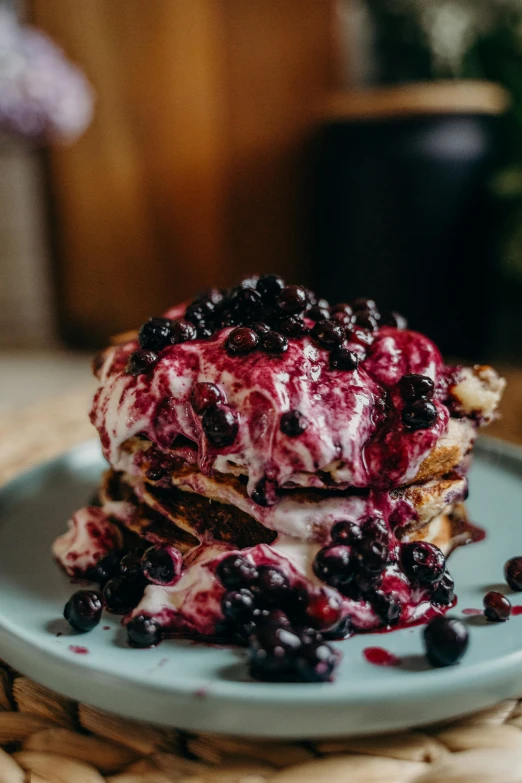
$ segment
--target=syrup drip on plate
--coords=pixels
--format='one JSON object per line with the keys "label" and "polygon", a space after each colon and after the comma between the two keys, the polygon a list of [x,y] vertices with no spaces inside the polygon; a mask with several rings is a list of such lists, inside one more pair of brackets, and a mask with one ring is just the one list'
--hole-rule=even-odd
{"label": "syrup drip on plate", "polygon": [[368,647],[363,650],[363,655],[366,661],[374,665],[386,667],[395,667],[401,664],[401,658],[381,647]]}

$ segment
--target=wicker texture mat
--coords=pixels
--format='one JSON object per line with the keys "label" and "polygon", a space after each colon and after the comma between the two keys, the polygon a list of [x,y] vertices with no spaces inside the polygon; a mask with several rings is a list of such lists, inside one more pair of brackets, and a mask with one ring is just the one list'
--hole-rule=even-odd
{"label": "wicker texture mat", "polygon": [[[364,739],[284,743],[191,734],[123,719],[62,697],[20,675],[0,661],[0,783],[165,783],[181,781],[185,783],[428,783],[522,783],[522,701],[510,700],[466,719],[415,731]],[[94,434],[86,420],[87,394],[79,392],[12,416],[0,417],[0,484],[22,470],[54,455]]]}

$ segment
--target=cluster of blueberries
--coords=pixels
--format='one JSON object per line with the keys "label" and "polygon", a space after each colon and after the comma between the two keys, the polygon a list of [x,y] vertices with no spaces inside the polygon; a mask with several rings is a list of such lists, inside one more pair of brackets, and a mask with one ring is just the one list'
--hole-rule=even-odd
{"label": "cluster of blueberries", "polygon": [[[248,646],[251,673],[254,678],[267,681],[323,682],[331,679],[341,657],[328,640],[343,638],[351,632],[349,620],[342,618],[340,600],[324,589],[310,589],[303,583],[291,584],[283,572],[271,564],[254,565],[246,556],[236,553],[227,556],[218,564],[216,575],[225,590],[222,601],[224,621],[218,631],[219,636]],[[104,557],[87,573],[88,578],[99,583],[101,590],[84,589],[76,591],[65,606],[64,616],[76,632],[88,632],[99,624],[104,606],[111,613],[126,614],[140,602],[146,584],[171,585],[179,579],[182,568],[182,555],[175,547],[155,546],[147,549],[113,553]],[[398,622],[401,608],[378,589],[378,580],[388,559],[387,528],[381,519],[366,520],[364,528],[346,521],[339,521],[333,526],[331,545],[319,551],[314,562],[314,572],[326,584],[353,598],[370,601],[387,627]],[[442,552],[434,545],[424,542],[411,542],[400,546],[401,567],[414,582],[432,589],[431,600],[433,604],[448,605],[453,601],[453,581],[447,570]],[[465,625],[458,619],[440,615],[431,620],[423,630],[427,659],[434,666],[449,666],[459,661],[468,647],[469,635]],[[141,614],[131,619],[126,626],[130,646],[151,647],[162,641],[162,628],[154,618]],[[491,591],[484,596],[484,616],[491,622],[505,622],[511,615],[511,603],[501,592]],[[513,557],[505,563],[504,578],[513,591],[522,592],[522,557]]]}
{"label": "cluster of blueberries", "polygon": [[[181,575],[183,560],[181,553],[173,546],[153,546],[145,550],[137,549],[110,553],[99,560],[95,566],[86,573],[86,578],[99,584],[101,591],[91,590],[80,590],[74,593],[65,606],[64,617],[77,632],[91,631],[100,621],[103,607],[113,614],[127,614],[141,601],[146,585],[151,584],[168,586],[175,583]],[[161,641],[162,634],[160,625],[153,619],[143,615],[138,615],[127,623],[126,629],[129,643],[136,647],[148,647],[153,646]]]}
{"label": "cluster of blueberries", "polygon": [[330,680],[339,660],[338,654],[324,638],[344,638],[348,629],[339,629],[341,613],[340,601],[324,591],[309,591],[303,583],[292,584],[281,570],[270,564],[255,565],[241,554],[231,554],[223,559],[217,567],[216,575],[226,591],[222,600],[224,624],[220,632],[226,637],[248,645],[251,675],[256,679],[268,681],[294,681],[317,682]]}
{"label": "cluster of blueberries", "polygon": [[[173,321],[166,318],[150,318],[139,330],[140,349],[132,353],[127,363],[127,372],[132,375],[147,373],[155,366],[160,351],[169,346],[196,339],[208,339],[220,328],[234,326],[227,338],[225,348],[231,356],[244,356],[258,349],[272,356],[282,355],[288,348],[288,338],[299,338],[309,334],[320,347],[329,350],[330,368],[341,371],[354,371],[358,366],[361,356],[343,345],[346,338],[366,347],[373,341],[373,333],[382,323],[405,329],[406,321],[396,313],[383,317],[373,300],[363,298],[331,307],[325,299],[320,299],[302,286],[286,285],[278,275],[265,275],[258,278],[247,278],[228,293],[212,289],[199,296],[186,309],[185,318]],[[238,433],[238,414],[227,405],[223,391],[213,383],[196,383],[191,399],[196,414],[201,416],[202,428],[210,445],[219,449],[232,445]],[[410,374],[401,379],[400,388],[405,404],[402,413],[402,422],[410,430],[430,428],[437,420],[437,410],[432,400],[434,393],[433,381],[425,376]],[[308,421],[301,411],[294,409],[281,414],[280,430],[289,437],[298,437],[307,429]],[[258,492],[262,501],[268,493]]]}
{"label": "cluster of blueberries", "polygon": [[325,583],[335,588],[344,595],[355,600],[368,600],[385,626],[395,625],[400,619],[401,605],[389,595],[379,589],[383,573],[388,564],[398,559],[403,570],[412,582],[428,590],[432,603],[439,605],[450,605],[454,598],[454,582],[446,566],[445,558],[440,549],[431,543],[419,541],[399,544],[382,518],[376,516],[365,519],[363,526],[344,520],[338,522],[332,527],[330,545],[319,550],[313,564],[314,574]]}
{"label": "cluster of blueberries", "polygon": [[[216,574],[226,591],[221,602],[225,620],[224,635],[248,644],[251,675],[257,679],[268,681],[297,681],[316,682],[330,680],[338,662],[338,656],[327,640],[344,638],[351,631],[349,619],[342,618],[340,602],[330,593],[320,590],[310,590],[300,583],[291,585],[282,571],[272,565],[255,565],[241,554],[231,554],[220,562]],[[327,585],[336,588],[341,594],[356,600],[368,600],[386,627],[399,623],[402,605],[378,588],[382,573],[393,555],[389,531],[382,518],[367,519],[362,526],[343,520],[332,527],[330,545],[319,551],[313,565],[316,576]],[[444,555],[436,546],[426,542],[413,542],[399,545],[402,568],[411,580],[430,590],[432,604],[449,605],[454,600],[453,580],[446,567]],[[460,621],[440,616],[430,622],[425,637],[428,657],[433,666],[451,665],[462,656],[467,646],[467,631]]]}
{"label": "cluster of blueberries", "polygon": [[164,318],[150,318],[141,328],[139,334],[140,349],[132,354],[128,363],[127,372],[136,375],[149,372],[158,361],[158,353],[167,346],[197,339],[210,339],[219,329],[233,327],[226,341],[226,350],[231,356],[246,355],[258,349],[272,356],[280,356],[288,350],[289,338],[299,339],[309,334],[320,347],[330,351],[330,365],[332,369],[348,371],[356,369],[360,356],[342,345],[348,339],[366,347],[373,341],[373,334],[382,324],[406,329],[406,320],[396,312],[383,316],[372,299],[360,298],[350,303],[342,303],[331,307],[328,301],[300,285],[287,285],[279,275],[269,274],[258,277],[247,277],[229,291],[207,290],[190,303],[183,319],[174,321]]}

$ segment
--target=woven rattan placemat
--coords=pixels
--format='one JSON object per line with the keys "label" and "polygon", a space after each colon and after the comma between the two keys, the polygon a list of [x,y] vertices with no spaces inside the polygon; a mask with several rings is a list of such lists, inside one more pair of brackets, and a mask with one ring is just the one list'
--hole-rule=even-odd
{"label": "woven rattan placemat", "polygon": [[[0,662],[0,783],[168,783],[173,780],[188,783],[422,783],[522,783],[522,701],[511,700],[461,721],[398,734],[363,739],[281,743],[187,733],[123,719],[61,697],[37,684]],[[0,484],[25,469],[95,434],[86,420],[87,393],[79,392],[0,418]],[[518,416],[511,407],[511,421],[516,424],[511,433],[519,428]]]}

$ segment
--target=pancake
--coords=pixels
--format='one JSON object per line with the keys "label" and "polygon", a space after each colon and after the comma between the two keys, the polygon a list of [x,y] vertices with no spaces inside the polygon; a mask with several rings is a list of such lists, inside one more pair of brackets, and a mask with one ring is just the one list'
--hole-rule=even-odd
{"label": "pancake", "polygon": [[[215,486],[206,478],[206,486],[213,488],[205,496],[176,487],[165,488],[146,483],[136,491],[135,480],[110,470],[105,474],[100,493],[101,504],[112,514],[118,502],[131,502],[136,513],[119,515],[119,519],[131,531],[155,544],[166,543],[177,546],[183,553],[200,544],[226,543],[240,549],[261,544],[270,544],[275,541],[277,534],[237,506],[250,503],[243,486],[236,479],[220,477]],[[427,531],[439,529],[434,521],[450,514],[459,502],[467,493],[467,482],[464,478],[454,477],[411,486],[390,492],[390,503],[401,504],[403,517],[396,531],[397,538],[407,540],[431,540]],[[312,514],[310,510],[332,502],[331,494],[326,497],[323,491],[297,490],[288,493],[291,503],[303,516]],[[339,493],[339,508],[348,509],[352,516],[364,512],[366,499],[359,494]],[[311,530],[310,540],[320,541],[328,537],[319,524]],[[224,497],[236,503],[221,502]],[[225,493],[222,489],[226,482],[228,486]],[[283,499],[283,504],[288,506],[288,499]],[[271,508],[272,515],[278,506]]]}

